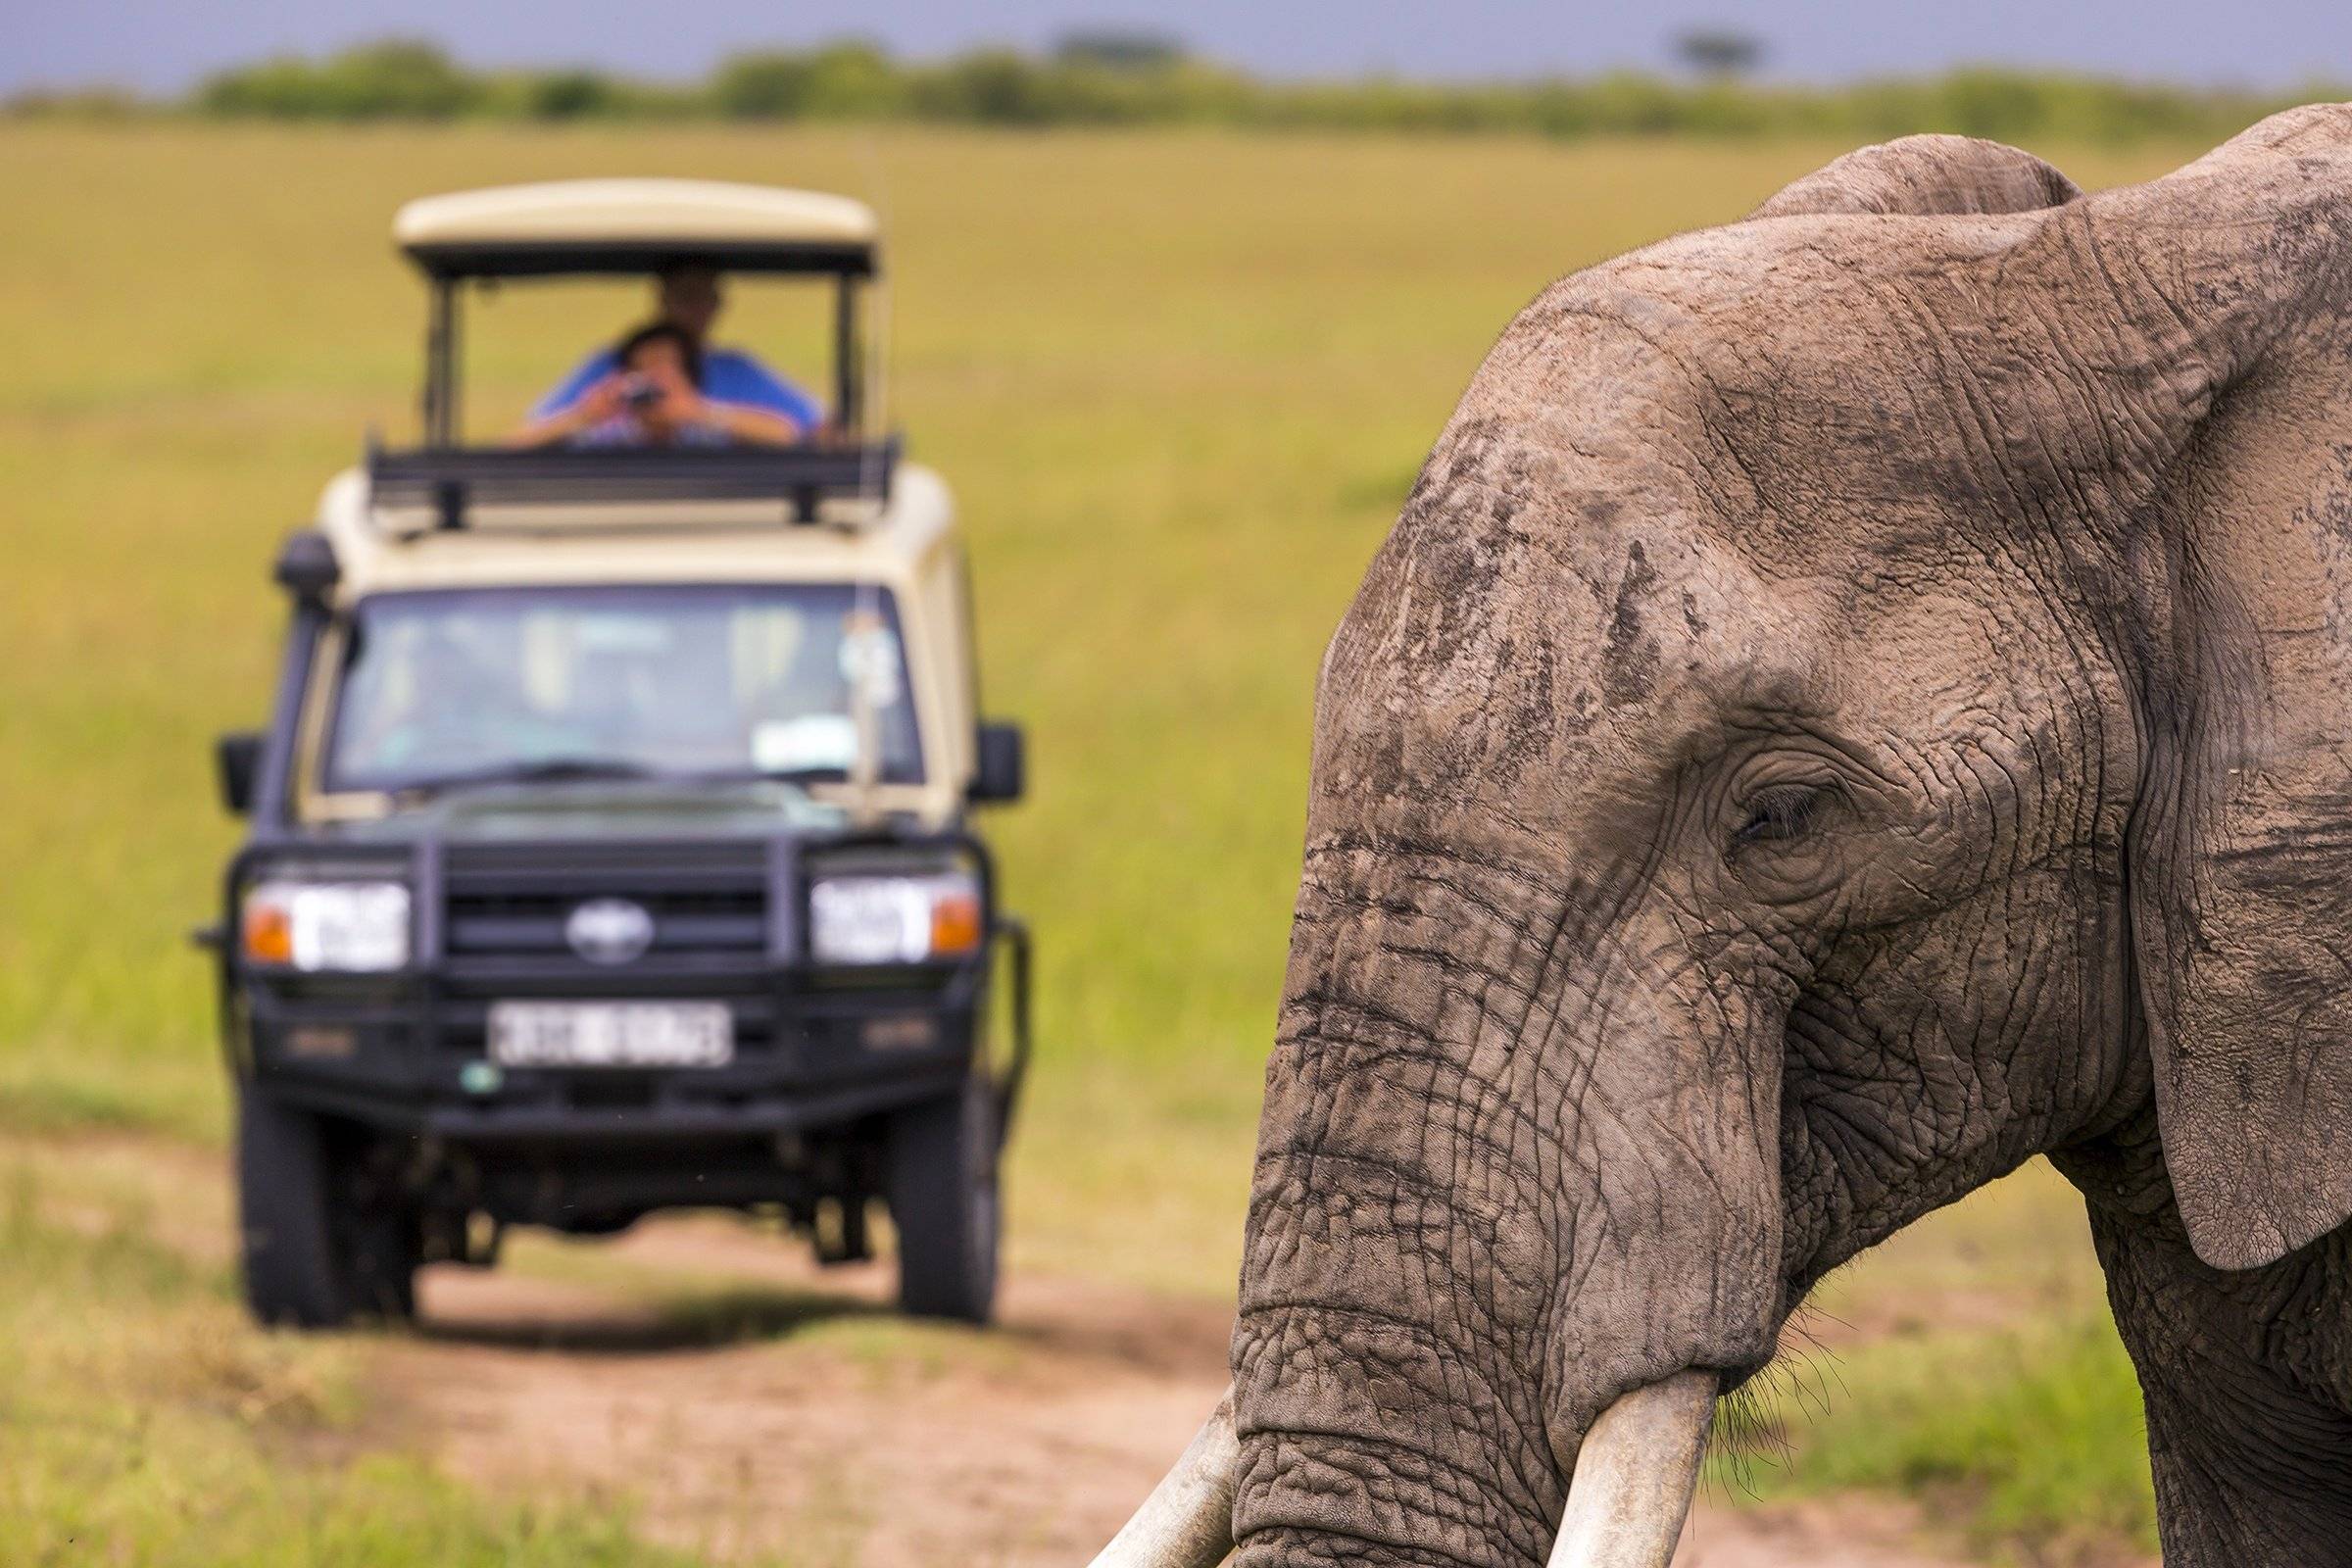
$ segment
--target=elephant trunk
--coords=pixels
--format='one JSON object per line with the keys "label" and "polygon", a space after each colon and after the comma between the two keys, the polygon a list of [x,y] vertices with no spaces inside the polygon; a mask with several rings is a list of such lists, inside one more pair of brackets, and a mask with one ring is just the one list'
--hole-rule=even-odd
{"label": "elephant trunk", "polygon": [[1441,950],[1428,940],[1444,891],[1387,880],[1334,909],[1309,904],[1294,926],[1293,972],[1268,1086],[1246,1234],[1233,1361],[1240,1458],[1234,1515],[1243,1565],[1447,1563],[1513,1568],[1544,1560],[1564,1495],[1546,1417],[1545,1332],[1561,1272],[1545,1209],[1545,1137],[1462,1047],[1471,1016],[1437,1017]]}
{"label": "elephant trunk", "polygon": [[1233,1361],[1239,1463],[1232,1516],[1244,1565],[1445,1562],[1479,1568],[1664,1563],[1681,1526],[1716,1385],[1768,1359],[1781,1315],[1776,1078],[1755,1070],[1777,1046],[1777,1018],[1681,961],[1673,930],[1620,902],[1597,925],[1567,897],[1506,867],[1361,853],[1310,862],[1266,1098],[1244,1255]]}

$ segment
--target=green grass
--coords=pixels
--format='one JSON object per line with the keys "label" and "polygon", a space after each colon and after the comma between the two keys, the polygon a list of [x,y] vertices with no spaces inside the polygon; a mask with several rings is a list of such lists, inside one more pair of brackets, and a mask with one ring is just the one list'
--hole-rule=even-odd
{"label": "green grass", "polygon": [[[996,820],[1008,895],[1039,931],[1041,1055],[1008,1178],[1013,1262],[1218,1298],[1231,1292],[1253,1126],[1297,872],[1312,681],[1323,645],[1427,446],[1494,334],[1551,276],[1668,232],[1734,217],[1838,146],[1273,138],[1208,133],[1071,134],[452,127],[318,130],[0,124],[0,315],[16,324],[0,392],[0,494],[11,528],[0,626],[0,1127],[136,1126],[217,1144],[225,1126],[208,973],[184,934],[208,917],[233,830],[213,802],[209,737],[261,716],[282,610],[264,578],[270,552],[370,425],[408,432],[422,302],[385,240],[390,211],[410,195],[506,180],[634,172],[808,183],[875,197],[894,242],[893,416],[956,490],[973,549],[989,706],[1031,726],[1034,798]],[[52,1426],[31,1471],[0,1433],[0,1484],[18,1524],[54,1545],[61,1520],[164,1544],[171,1508],[210,1509],[218,1459],[219,1523],[264,1561],[309,1527],[401,1530],[454,1498],[415,1470],[270,1468],[263,1437],[197,1399],[132,1382],[109,1396],[114,1426]],[[535,298],[517,289],[476,322],[476,408],[508,412],[640,307],[627,292]],[[1976,1237],[1957,1219],[1883,1265],[1936,1291],[2014,1251],[2014,1222]],[[2155,173],[2195,149],[2045,150],[2087,184]],[[226,1323],[218,1280],[140,1286],[172,1324]],[[115,1520],[95,1480],[144,1451],[174,1481]],[[74,1351],[93,1370],[137,1357],[142,1335],[123,1325]],[[744,299],[728,336],[807,323]],[[2072,1301],[2089,1265],[2081,1250],[2048,1271]],[[2019,1212],[2074,1214],[2045,1193]]]}
{"label": "green grass", "polygon": [[2106,1552],[2119,1541],[2152,1553],[2157,1544],[2138,1384],[2110,1320],[2102,1314],[1991,1333],[1962,1333],[1875,1345],[1842,1356],[1803,1356],[1774,1370],[1740,1408],[1714,1460],[1714,1480],[1722,1492],[1761,1499],[1856,1488],[1885,1490],[1924,1499],[1932,1515],[1958,1525],[1970,1543],[1995,1559],[2050,1564]]}
{"label": "green grass", "polygon": [[2046,1163],[2039,1161],[1911,1227],[1823,1283],[1784,1340],[1784,1355],[1724,1409],[1710,1470],[1715,1493],[1736,1502],[1765,1502],[1855,1488],[1915,1497],[1930,1517],[1992,1561],[2057,1565],[2113,1562],[2117,1549],[2155,1550],[2153,1507],[2138,1385],[2109,1317],[2079,1196]]}
{"label": "green grass", "polygon": [[686,1564],[690,1559],[646,1549],[632,1534],[626,1499],[557,1505],[486,1501],[412,1457],[369,1447],[353,1346],[261,1334],[245,1323],[224,1269],[201,1265],[158,1237],[153,1217],[136,1199],[87,1175],[0,1167],[0,1541],[11,1563],[136,1563],[161,1568],[234,1563],[261,1568],[392,1568],[457,1565],[607,1568]]}

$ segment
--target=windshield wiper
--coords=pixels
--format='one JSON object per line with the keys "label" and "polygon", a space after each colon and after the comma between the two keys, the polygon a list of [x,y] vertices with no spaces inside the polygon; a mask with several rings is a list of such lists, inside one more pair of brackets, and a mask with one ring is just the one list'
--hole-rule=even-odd
{"label": "windshield wiper", "polygon": [[604,780],[651,780],[674,776],[644,764],[615,759],[579,757],[548,759],[524,762],[507,762],[409,781],[398,787],[401,792],[441,793],[501,785]]}
{"label": "windshield wiper", "polygon": [[722,783],[779,783],[802,787],[814,782],[833,782],[843,780],[847,775],[841,766],[813,766],[808,767],[774,769],[741,768],[709,771],[692,775],[696,782]]}

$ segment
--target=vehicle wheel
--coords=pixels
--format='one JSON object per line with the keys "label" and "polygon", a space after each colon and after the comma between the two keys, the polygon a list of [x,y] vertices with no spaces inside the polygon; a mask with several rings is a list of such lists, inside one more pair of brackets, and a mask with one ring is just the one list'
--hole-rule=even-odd
{"label": "vehicle wheel", "polygon": [[901,1306],[910,1314],[984,1324],[991,1319],[996,1289],[1000,1219],[996,1104],[985,1081],[974,1078],[956,1096],[894,1115],[888,1133],[887,1202],[898,1237]]}
{"label": "vehicle wheel", "polygon": [[311,1328],[336,1327],[349,1319],[353,1305],[334,1246],[330,1164],[318,1116],[277,1103],[247,1085],[238,1091],[237,1155],[241,1247],[246,1297],[253,1315],[263,1323]]}
{"label": "vehicle wheel", "polygon": [[338,1160],[318,1117],[243,1087],[238,1102],[238,1163],[240,1221],[246,1296],[253,1314],[261,1322],[303,1328],[333,1328],[364,1314],[400,1322],[415,1315],[415,1277],[421,1260],[421,1230],[409,1206],[351,1180],[345,1161]]}

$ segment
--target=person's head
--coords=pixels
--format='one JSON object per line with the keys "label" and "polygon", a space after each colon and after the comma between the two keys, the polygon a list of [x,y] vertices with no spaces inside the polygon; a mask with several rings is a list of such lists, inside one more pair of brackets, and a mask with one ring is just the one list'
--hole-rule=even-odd
{"label": "person's head", "polygon": [[651,433],[667,434],[674,420],[673,395],[700,388],[704,362],[698,342],[677,324],[661,319],[636,329],[621,340],[614,351],[618,370],[662,394],[630,406],[631,416]]}
{"label": "person's head", "polygon": [[658,320],[635,329],[622,339],[614,351],[616,367],[625,373],[644,375],[660,381],[681,380],[689,386],[700,387],[703,371],[703,353],[694,336],[675,324],[665,320]]}
{"label": "person's head", "polygon": [[705,264],[684,264],[664,269],[658,277],[659,312],[663,320],[683,330],[698,343],[707,337],[725,300],[717,271]]}

